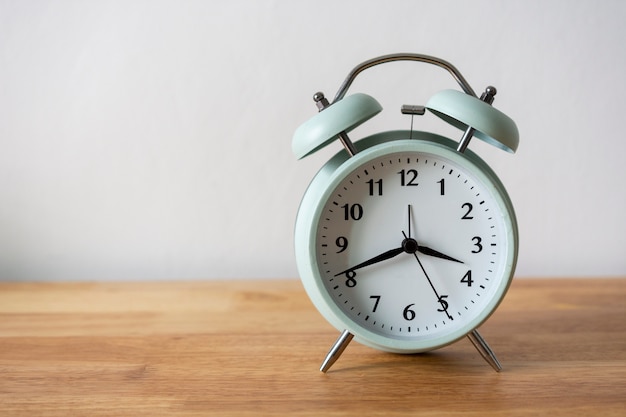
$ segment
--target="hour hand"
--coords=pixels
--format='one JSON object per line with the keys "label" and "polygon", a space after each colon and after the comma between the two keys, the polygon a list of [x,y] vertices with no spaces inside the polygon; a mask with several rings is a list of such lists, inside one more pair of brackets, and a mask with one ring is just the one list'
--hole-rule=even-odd
{"label": "hour hand", "polygon": [[361,263],[341,272],[337,273],[335,277],[346,273],[351,271],[353,272],[358,269],[378,263],[392,258],[404,252],[403,246],[398,248],[392,249]]}
{"label": "hour hand", "polygon": [[417,251],[426,255],[432,256],[443,259],[459,263],[464,263],[461,261],[456,259],[437,251],[428,247],[419,245]]}

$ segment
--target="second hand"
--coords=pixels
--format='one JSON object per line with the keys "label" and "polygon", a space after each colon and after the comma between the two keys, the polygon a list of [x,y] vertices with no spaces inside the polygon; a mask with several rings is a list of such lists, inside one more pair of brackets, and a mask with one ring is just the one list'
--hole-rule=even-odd
{"label": "second hand", "polygon": [[[454,318],[447,312],[448,304],[444,299],[448,296],[440,296],[437,291],[419,258],[416,252],[412,252],[431,287],[437,298],[437,301],[442,305],[442,309],[438,310],[446,313],[447,317],[451,320]],[[410,239],[409,238],[404,231],[402,233],[405,239]],[[409,210],[410,212],[410,205]]]}

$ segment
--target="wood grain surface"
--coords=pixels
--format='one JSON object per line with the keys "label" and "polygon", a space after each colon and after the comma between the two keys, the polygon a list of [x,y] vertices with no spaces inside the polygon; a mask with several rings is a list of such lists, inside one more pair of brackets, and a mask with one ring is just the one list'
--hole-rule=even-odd
{"label": "wood grain surface", "polygon": [[318,372],[319,364],[338,335],[315,311],[298,280],[115,283],[0,283],[0,416],[263,416],[401,416],[405,415],[450,416],[626,416],[626,278],[608,279],[516,279],[499,310],[480,329],[505,368],[496,374],[466,339],[428,354],[402,355],[379,352],[353,342],[327,374]]}

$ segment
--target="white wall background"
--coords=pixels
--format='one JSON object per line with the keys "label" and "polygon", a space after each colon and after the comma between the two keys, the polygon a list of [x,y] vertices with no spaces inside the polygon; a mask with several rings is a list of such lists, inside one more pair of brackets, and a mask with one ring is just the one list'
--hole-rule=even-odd
{"label": "white wall background", "polygon": [[[506,154],[476,140],[470,145],[499,173],[516,206],[522,234],[517,276],[600,276],[626,274],[626,177],[624,120],[626,116],[626,2],[614,0],[412,1],[239,1],[221,2],[178,0],[72,1],[0,0],[0,280],[90,280],[297,277],[292,247],[293,224],[300,197],[314,173],[341,145],[332,146],[299,163],[291,154],[291,135],[298,125],[317,112],[310,96],[319,89],[332,96],[350,69],[366,59],[393,52],[420,52],[452,61],[478,92],[491,83],[500,90],[494,105],[516,120],[522,137],[517,155]],[[457,86],[448,74],[434,67],[412,63],[396,63],[370,70],[359,77],[350,92],[362,91],[375,96],[387,111],[352,134],[354,138],[387,129],[408,128],[409,120],[398,111],[401,103],[424,104],[433,92]],[[460,137],[459,133],[430,115],[416,121],[417,128]]]}

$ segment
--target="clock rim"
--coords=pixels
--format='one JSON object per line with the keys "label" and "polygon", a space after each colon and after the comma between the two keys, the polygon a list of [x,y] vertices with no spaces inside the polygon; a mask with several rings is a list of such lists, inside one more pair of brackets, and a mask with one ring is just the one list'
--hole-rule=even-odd
{"label": "clock rim", "polygon": [[[339,331],[347,330],[355,336],[355,340],[363,344],[380,350],[399,353],[415,353],[433,350],[455,342],[483,324],[493,313],[502,301],[512,281],[517,261],[519,240],[516,216],[508,193],[495,173],[483,160],[470,150],[461,153],[455,150],[456,142],[434,133],[417,131],[391,131],[376,134],[363,139],[355,144],[360,151],[352,158],[343,150],[339,152],[322,167],[311,182],[304,195],[298,211],[294,233],[296,261],[300,277],[306,292],[316,308],[329,323]],[[403,151],[430,152],[449,159],[464,168],[488,187],[495,196],[507,227],[507,260],[500,283],[492,298],[482,311],[464,325],[449,333],[442,334],[427,340],[396,339],[376,333],[361,326],[344,313],[334,301],[324,284],[324,279],[317,265],[316,250],[316,236],[321,212],[330,195],[344,178],[367,161],[383,155]]]}

